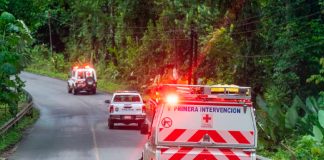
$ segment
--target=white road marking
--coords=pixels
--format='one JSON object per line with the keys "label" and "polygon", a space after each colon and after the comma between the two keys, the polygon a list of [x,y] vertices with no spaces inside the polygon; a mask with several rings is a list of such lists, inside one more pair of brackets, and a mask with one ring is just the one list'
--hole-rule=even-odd
{"label": "white road marking", "polygon": [[92,124],[91,127],[91,128],[94,145],[94,149],[96,158],[96,160],[100,160],[99,155],[99,153],[96,140],[96,135]]}

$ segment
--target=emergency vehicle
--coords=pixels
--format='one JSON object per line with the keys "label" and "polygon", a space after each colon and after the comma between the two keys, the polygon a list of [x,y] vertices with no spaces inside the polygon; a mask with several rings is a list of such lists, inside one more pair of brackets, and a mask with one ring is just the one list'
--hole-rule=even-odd
{"label": "emergency vehicle", "polygon": [[104,102],[109,103],[108,109],[109,111],[108,121],[108,125],[109,129],[113,129],[115,125],[115,123],[121,123],[126,124],[137,123],[139,128],[140,128],[145,120],[146,116],[146,110],[144,102],[139,92],[133,91],[117,91],[113,94],[111,102],[109,99]]}
{"label": "emergency vehicle", "polygon": [[257,135],[257,130],[253,106],[251,100],[251,88],[232,85],[190,85],[168,84],[158,85],[151,92],[154,96],[149,100],[151,113],[146,113],[150,120],[149,123],[141,128],[141,133],[148,133],[148,139],[145,145],[142,159],[147,160],[210,160],[231,159],[252,160],[256,159]]}
{"label": "emergency vehicle", "polygon": [[67,82],[67,87],[68,93],[72,93],[75,95],[76,95],[82,91],[91,92],[92,94],[96,94],[97,83],[97,79],[95,69],[89,66],[90,65],[87,65],[83,66],[73,66],[69,74],[69,78]]}

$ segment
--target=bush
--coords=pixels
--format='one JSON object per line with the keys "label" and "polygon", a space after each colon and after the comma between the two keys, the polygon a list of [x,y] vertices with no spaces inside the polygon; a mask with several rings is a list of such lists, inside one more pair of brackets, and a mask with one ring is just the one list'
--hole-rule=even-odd
{"label": "bush", "polygon": [[307,135],[309,136],[303,136],[300,140],[296,141],[296,147],[295,149],[296,159],[305,160],[310,160],[308,159],[317,160],[324,159],[324,143],[322,142],[317,142],[314,137]]}

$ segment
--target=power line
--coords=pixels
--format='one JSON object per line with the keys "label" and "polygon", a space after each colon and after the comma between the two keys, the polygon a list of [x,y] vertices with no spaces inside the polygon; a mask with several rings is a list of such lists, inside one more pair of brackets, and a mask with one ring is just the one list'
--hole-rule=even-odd
{"label": "power line", "polygon": [[[281,26],[283,26],[289,23],[293,22],[297,22],[297,20],[298,20],[311,17],[317,15],[321,13],[321,11],[316,11],[318,12],[311,13],[311,14],[296,18],[296,19],[289,21],[284,22],[286,23],[282,23],[276,26],[271,27],[270,29],[279,28]],[[241,34],[248,33],[260,30],[261,29],[253,29],[255,30],[251,30],[239,32],[233,32],[232,35],[239,34]]]}
{"label": "power line", "polygon": [[[263,14],[248,18],[246,19],[251,19],[260,17],[261,20],[261,18],[266,19],[268,19],[272,17],[276,17],[274,16],[281,13],[279,12],[274,12],[274,14],[270,14],[270,15],[266,17],[261,17],[264,16]],[[254,21],[248,22],[247,23],[243,23],[239,25],[234,26],[236,27],[239,27],[244,26],[255,23],[257,23],[260,21],[258,20]],[[310,5],[308,6],[311,7],[315,4],[318,5],[316,1],[313,2],[306,5]],[[306,6],[299,6],[301,7],[294,8],[293,11],[295,11],[301,8],[303,8]],[[232,22],[235,23],[239,23],[237,22]]]}
{"label": "power line", "polygon": [[[265,55],[249,55],[251,56],[247,55],[234,55],[234,57],[238,57],[249,58],[260,58],[271,57],[275,57],[283,55],[281,54],[267,54]],[[311,47],[324,45],[324,42],[319,42],[317,43],[313,43],[315,44],[300,46],[305,49],[306,49]]]}

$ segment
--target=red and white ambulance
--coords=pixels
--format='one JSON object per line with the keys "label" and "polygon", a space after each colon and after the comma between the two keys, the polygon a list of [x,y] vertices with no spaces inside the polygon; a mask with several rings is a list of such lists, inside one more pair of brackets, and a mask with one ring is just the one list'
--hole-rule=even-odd
{"label": "red and white ambulance", "polygon": [[147,126],[142,128],[141,132],[144,133],[148,132],[149,136],[143,152],[143,160],[217,160],[223,159],[238,160],[251,160],[256,159],[257,135],[257,129],[255,120],[254,109],[251,100],[251,91],[250,87],[243,87],[232,85],[189,85],[166,84],[156,86],[154,90],[156,96],[150,100],[150,108],[154,111],[151,115],[151,122]]}

